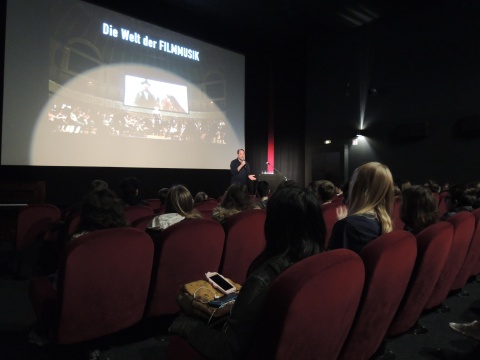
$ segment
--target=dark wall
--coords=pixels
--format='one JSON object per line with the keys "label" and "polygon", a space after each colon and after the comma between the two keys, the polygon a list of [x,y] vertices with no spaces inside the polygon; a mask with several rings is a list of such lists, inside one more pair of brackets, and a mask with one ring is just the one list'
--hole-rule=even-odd
{"label": "dark wall", "polygon": [[[351,33],[326,39],[316,36],[315,43],[323,45],[314,47],[308,57],[307,118],[307,174],[316,173],[311,167],[318,154],[325,150],[324,139],[331,138],[334,144],[348,147],[347,174],[337,174],[341,177],[348,176],[356,167],[365,162],[374,160],[384,162],[390,167],[395,178],[407,178],[416,183],[422,183],[429,178],[444,181],[451,179],[458,182],[465,182],[479,179],[480,151],[479,123],[480,115],[459,123],[464,117],[480,114],[480,43],[477,36],[480,32],[480,2],[471,0],[451,0],[438,2],[435,6],[397,18],[388,18],[374,22]],[[351,142],[363,118],[365,138],[360,140],[358,146],[352,146]]]}

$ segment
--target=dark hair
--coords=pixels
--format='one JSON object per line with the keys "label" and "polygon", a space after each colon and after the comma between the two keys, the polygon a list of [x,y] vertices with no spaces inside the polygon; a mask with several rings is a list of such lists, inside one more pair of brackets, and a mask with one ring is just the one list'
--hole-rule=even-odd
{"label": "dark hair", "polygon": [[439,184],[435,180],[429,179],[425,184],[424,186],[428,188],[433,192],[431,193],[439,193],[441,190],[441,188]]}
{"label": "dark hair", "polygon": [[287,179],[279,183],[276,190],[277,191],[285,187],[297,186],[295,185],[297,185],[295,181],[290,179],[288,181]]}
{"label": "dark hair", "polygon": [[454,207],[459,207],[472,206],[476,198],[476,196],[469,191],[468,192],[466,187],[462,185],[453,185],[449,190],[449,191],[451,198],[452,203]]}
{"label": "dark hair", "polygon": [[408,230],[415,234],[419,233],[421,230],[438,221],[437,205],[434,197],[430,189],[426,187],[418,185],[414,185],[406,188],[402,193],[402,202],[400,210],[400,218],[405,223],[407,230]]}
{"label": "dark hair", "polygon": [[258,180],[256,187],[256,191],[259,197],[263,197],[268,196],[268,195],[270,191],[269,183],[268,182],[264,180],[260,180],[259,182]]}
{"label": "dark hair", "polygon": [[326,228],[322,213],[320,202],[314,194],[310,191],[297,186],[287,186],[275,192],[271,197],[269,201],[264,229],[266,242],[266,246],[263,252],[255,259],[250,267],[249,272],[254,271],[267,261],[274,258],[285,256],[292,262],[296,262],[323,250],[325,242]]}
{"label": "dark hair", "polygon": [[177,185],[172,187],[171,187],[167,195],[165,206],[165,213],[177,213],[188,218],[198,218],[202,216],[198,211],[194,210],[194,201],[192,196],[189,190],[185,186],[181,185]]}
{"label": "dark hair", "polygon": [[127,177],[129,178],[124,178],[120,183],[120,189],[123,195],[136,195],[136,193],[139,187],[139,180],[133,177]]}
{"label": "dark hair", "polygon": [[331,182],[327,180],[321,180],[319,181],[318,182],[317,189],[317,193],[321,201],[324,202],[332,200],[332,199],[335,194],[336,189],[335,185]]}
{"label": "dark hair", "polygon": [[252,202],[246,186],[239,184],[231,184],[227,190],[219,206],[228,209],[237,209],[241,211],[253,208],[253,204]]}
{"label": "dark hair", "polygon": [[166,201],[167,195],[170,189],[168,188],[161,188],[158,193],[158,197],[162,204],[163,205],[164,205]]}
{"label": "dark hair", "polygon": [[76,232],[83,231],[91,231],[110,228],[123,227],[128,226],[125,218],[123,205],[114,192],[108,189],[102,189],[100,190],[92,191],[85,196],[82,203],[80,211],[80,221]]}
{"label": "dark hair", "polygon": [[197,203],[207,201],[209,198],[208,194],[204,192],[201,191],[196,194],[194,199],[194,203]]}
{"label": "dark hair", "polygon": [[107,189],[109,188],[108,183],[103,180],[99,179],[94,179],[90,184],[90,190],[93,191],[98,190]]}

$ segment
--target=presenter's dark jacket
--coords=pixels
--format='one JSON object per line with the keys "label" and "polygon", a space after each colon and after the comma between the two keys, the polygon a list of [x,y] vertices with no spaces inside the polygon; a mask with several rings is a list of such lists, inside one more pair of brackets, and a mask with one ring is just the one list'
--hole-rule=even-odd
{"label": "presenter's dark jacket", "polygon": [[239,158],[232,160],[230,165],[231,175],[231,184],[237,184],[246,185],[247,183],[248,175],[250,175],[250,167],[248,163],[248,161],[245,166],[243,166],[238,172],[237,169],[241,163],[238,159]]}

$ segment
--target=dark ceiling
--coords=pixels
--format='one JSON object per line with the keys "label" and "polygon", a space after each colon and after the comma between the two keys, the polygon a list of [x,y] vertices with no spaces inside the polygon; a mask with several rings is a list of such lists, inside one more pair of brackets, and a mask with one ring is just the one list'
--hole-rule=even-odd
{"label": "dark ceiling", "polygon": [[[180,32],[187,32],[191,35],[211,39],[221,33],[224,38],[234,42],[244,42],[257,36],[264,41],[288,40],[304,36],[311,31],[322,34],[340,33],[349,31],[377,19],[395,18],[409,12],[417,11],[445,0],[285,0],[160,0],[156,1],[148,0],[137,0],[122,2],[115,0],[86,0],[91,2]],[[197,25],[205,23],[205,27],[199,29]]]}
{"label": "dark ceiling", "polygon": [[324,28],[339,31],[349,30],[362,25],[383,16],[392,16],[411,11],[423,6],[431,1],[406,0],[400,1],[378,0],[339,0],[335,1],[329,0],[272,0],[268,1],[250,0],[237,0],[233,1],[223,0],[165,0],[164,2],[187,11],[191,11],[207,18],[217,18],[224,23],[236,27],[245,27],[258,30],[273,26],[282,27],[286,24],[294,23],[298,25],[316,25]]}

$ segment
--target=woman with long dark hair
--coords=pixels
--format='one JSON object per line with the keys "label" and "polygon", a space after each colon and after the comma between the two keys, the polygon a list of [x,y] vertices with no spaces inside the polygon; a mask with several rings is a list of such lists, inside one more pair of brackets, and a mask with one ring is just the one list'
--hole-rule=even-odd
{"label": "woman with long dark hair", "polygon": [[262,308],[269,286],[277,276],[293,264],[321,251],[324,243],[325,235],[325,226],[319,201],[313,193],[296,186],[290,186],[277,191],[271,196],[266,212],[265,232],[266,246],[264,250],[251,264],[248,277],[237,298],[231,313],[222,330],[211,329],[202,321],[182,315],[175,320],[170,328],[170,332],[181,335],[187,339],[191,346],[210,359],[245,359],[250,348],[258,326]]}

